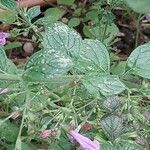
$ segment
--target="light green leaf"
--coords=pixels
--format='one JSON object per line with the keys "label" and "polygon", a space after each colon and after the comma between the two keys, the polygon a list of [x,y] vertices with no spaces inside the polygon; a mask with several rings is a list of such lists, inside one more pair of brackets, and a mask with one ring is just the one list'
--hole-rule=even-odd
{"label": "light green leaf", "polygon": [[101,145],[101,150],[116,150],[116,148],[113,144],[109,143],[104,143],[102,144]]}
{"label": "light green leaf", "polygon": [[131,68],[133,73],[142,77],[150,79],[150,43],[148,43],[143,45],[142,45],[136,48],[130,55],[127,61],[127,65]]}
{"label": "light green leaf", "polygon": [[57,0],[57,3],[61,5],[72,5],[73,4],[75,0]]}
{"label": "light green leaf", "polygon": [[110,140],[116,140],[114,139],[118,138],[118,136],[122,134],[123,126],[123,122],[121,118],[115,115],[112,115],[108,116],[102,119],[101,122],[101,126],[107,136]]}
{"label": "light green leaf", "polygon": [[135,11],[139,13],[144,13],[142,14],[146,13],[150,13],[150,0],[125,0],[129,7],[133,9]]}
{"label": "light green leaf", "polygon": [[17,20],[17,15],[15,11],[7,10],[8,11],[3,11],[5,12],[0,13],[0,21],[6,23],[10,24],[14,22],[15,22],[16,18]]}
{"label": "light green leaf", "polygon": [[64,53],[68,55],[73,56],[73,58],[78,57],[80,49],[81,40],[82,40],[80,36],[75,30],[70,28],[66,25],[62,23],[55,23],[51,25],[46,29],[43,39],[43,47],[46,49],[52,50],[54,49],[61,52],[62,53]]}
{"label": "light green leaf", "polygon": [[17,67],[13,64],[11,60],[8,59],[6,55],[3,47],[1,45],[0,47],[0,73],[2,73],[6,74],[4,73],[8,74],[6,73],[11,74],[17,74]]}
{"label": "light green leaf", "polygon": [[4,48],[5,50],[10,49],[17,48],[22,46],[22,43],[20,42],[10,42],[12,43],[8,43]]}
{"label": "light green leaf", "polygon": [[99,96],[99,92],[100,93],[105,96],[109,96],[113,95],[118,94],[125,90],[125,87],[123,83],[119,80],[118,76],[108,75],[96,75],[90,74],[92,75],[87,76],[83,79],[83,83],[84,85],[87,89],[92,95]]}
{"label": "light green leaf", "polygon": [[71,27],[75,27],[79,25],[80,23],[80,19],[78,18],[71,18],[68,23],[68,26]]}
{"label": "light green leaf", "polygon": [[17,8],[17,4],[15,0],[0,0],[0,8],[8,9],[13,10],[11,9],[16,9]]}
{"label": "light green leaf", "polygon": [[26,79],[31,80],[37,80],[35,81],[42,80],[46,80],[53,77],[55,75],[63,75],[67,74],[67,72],[71,69],[73,65],[72,61],[69,56],[62,54],[58,51],[53,49],[54,50],[50,49],[48,50],[50,51],[46,51],[42,50],[34,54],[27,63],[25,69],[24,75],[22,76]]}
{"label": "light green leaf", "polygon": [[40,6],[35,6],[31,8],[27,11],[27,15],[29,18],[31,20],[36,17],[41,13]]}
{"label": "light green leaf", "polygon": [[78,64],[77,67],[78,67],[80,71],[85,72],[98,72],[107,73],[109,72],[110,62],[109,54],[104,44],[103,45],[100,41],[96,40],[88,39],[84,39],[81,45],[80,56],[80,58],[77,63]]}
{"label": "light green leaf", "polygon": [[55,22],[59,20],[64,14],[64,11],[60,9],[56,8],[50,8],[46,10],[45,13],[45,17],[51,22]]}

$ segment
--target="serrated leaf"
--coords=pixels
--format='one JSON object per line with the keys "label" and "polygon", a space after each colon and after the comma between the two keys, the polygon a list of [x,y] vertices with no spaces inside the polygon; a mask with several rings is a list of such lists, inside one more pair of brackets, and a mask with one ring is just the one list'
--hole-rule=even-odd
{"label": "serrated leaf", "polygon": [[139,13],[144,13],[142,14],[146,13],[150,13],[150,0],[125,0],[129,7],[133,9],[135,11]]}
{"label": "serrated leaf", "polygon": [[45,13],[45,17],[52,22],[56,22],[58,20],[64,15],[64,11],[60,9],[56,8],[50,8],[46,10]]}
{"label": "serrated leaf", "polygon": [[119,106],[119,101],[117,96],[113,96],[109,97],[102,103],[103,107],[107,109],[112,112],[113,111]]}
{"label": "serrated leaf", "polygon": [[43,38],[43,45],[45,49],[54,49],[61,52],[66,54],[75,57],[73,58],[78,57],[80,49],[81,40],[82,40],[80,35],[73,29],[70,28],[66,25],[62,23],[55,23],[53,24],[48,26],[48,27],[45,32],[45,34]]}
{"label": "serrated leaf", "polygon": [[105,96],[109,96],[113,95],[118,94],[125,90],[125,86],[124,85],[119,79],[117,76],[109,75],[94,75],[90,74],[92,75],[87,76],[83,79],[83,83],[86,88],[92,95],[99,96],[99,92],[100,93]]}
{"label": "serrated leaf", "polygon": [[150,43],[148,43],[143,45],[142,45],[136,48],[130,55],[127,61],[127,65],[131,68],[133,73],[142,77],[150,79]]}
{"label": "serrated leaf", "polygon": [[25,69],[25,71],[23,75],[23,78],[30,80],[37,80],[35,81],[42,80],[46,80],[54,76],[55,75],[63,75],[67,74],[68,71],[72,68],[73,64],[71,58],[66,55],[62,54],[58,51],[53,49],[50,49],[47,51],[42,50],[34,54],[27,63]]}
{"label": "serrated leaf", "polygon": [[109,54],[105,46],[100,41],[96,40],[88,39],[86,39],[82,41],[80,53],[80,57],[77,63],[78,65],[79,70],[83,72],[100,72],[104,73],[109,72],[110,63]]}
{"label": "serrated leaf", "polygon": [[35,6],[31,8],[27,11],[27,15],[29,18],[31,20],[36,17],[41,13],[40,6]]}
{"label": "serrated leaf", "polygon": [[73,4],[75,0],[57,0],[57,3],[61,5],[72,5]]}
{"label": "serrated leaf", "polygon": [[17,67],[13,64],[11,60],[8,59],[6,55],[3,47],[1,45],[0,47],[0,73],[6,73],[13,74],[17,74]]}
{"label": "serrated leaf", "polygon": [[17,4],[15,0],[0,0],[0,7],[6,9],[11,9],[9,10],[16,9],[17,8]]}
{"label": "serrated leaf", "polygon": [[104,118],[101,120],[101,124],[102,128],[107,136],[110,140],[116,140],[114,139],[118,138],[118,136],[122,134],[123,126],[123,122],[121,118],[115,115],[111,115],[109,116],[108,116]]}

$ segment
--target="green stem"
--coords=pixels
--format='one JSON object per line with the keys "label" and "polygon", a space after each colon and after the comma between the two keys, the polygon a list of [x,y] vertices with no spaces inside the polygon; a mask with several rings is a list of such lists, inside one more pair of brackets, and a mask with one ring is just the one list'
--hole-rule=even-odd
{"label": "green stem", "polygon": [[108,22],[106,22],[104,29],[102,40],[102,42],[104,42],[106,35],[107,28],[108,26]]}

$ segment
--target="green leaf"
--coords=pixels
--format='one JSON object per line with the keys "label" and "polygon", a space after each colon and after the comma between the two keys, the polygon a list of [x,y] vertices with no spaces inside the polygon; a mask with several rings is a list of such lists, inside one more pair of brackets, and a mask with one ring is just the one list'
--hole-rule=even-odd
{"label": "green leaf", "polygon": [[31,8],[27,11],[27,15],[29,18],[31,20],[36,17],[41,13],[40,6],[35,6]]}
{"label": "green leaf", "polygon": [[2,73],[6,74],[4,73],[8,74],[6,73],[13,74],[17,74],[17,67],[13,64],[11,60],[8,59],[6,55],[3,47],[1,45],[0,47],[0,73]]}
{"label": "green leaf", "polygon": [[107,117],[106,117],[101,120],[101,126],[107,136],[110,140],[114,140],[119,137],[122,133],[123,127],[123,122],[121,118],[115,115],[111,115]]}
{"label": "green leaf", "polygon": [[125,1],[128,5],[128,6],[134,10],[135,11],[139,13],[144,13],[142,14],[146,13],[150,13],[150,0],[125,0]]}
{"label": "green leaf", "polygon": [[64,15],[64,11],[58,8],[50,8],[46,10],[45,13],[45,17],[52,22],[56,22],[57,21]]}
{"label": "green leaf", "polygon": [[109,72],[110,62],[109,54],[104,44],[103,45],[100,41],[96,40],[88,39],[84,39],[81,45],[80,56],[80,58],[77,63],[78,64],[77,67],[78,67],[80,71],[85,72],[98,72],[107,73]]}
{"label": "green leaf", "polygon": [[45,34],[43,38],[43,46],[45,49],[49,49],[49,51],[54,49],[61,52],[62,53],[64,53],[68,55],[73,56],[73,58],[78,57],[79,55],[81,40],[82,40],[80,36],[75,30],[70,28],[66,25],[62,23],[55,23],[50,25],[49,25],[45,32]]}
{"label": "green leaf", "polygon": [[12,43],[8,43],[4,48],[5,50],[10,49],[17,48],[22,46],[22,43],[20,42],[10,42]]}
{"label": "green leaf", "polygon": [[55,75],[63,75],[67,74],[67,72],[71,69],[73,65],[72,61],[69,56],[62,54],[58,51],[53,49],[50,49],[46,51],[42,50],[34,54],[27,63],[25,69],[25,73],[24,71],[23,78],[24,78],[28,80],[37,80],[35,81],[42,80],[46,80],[53,77]]}
{"label": "green leaf", "polygon": [[17,8],[17,4],[15,0],[0,0],[0,7],[6,9],[11,9],[9,10],[16,9]]}
{"label": "green leaf", "polygon": [[112,96],[110,97],[109,97],[102,103],[103,107],[112,112],[113,111],[119,106],[119,101],[117,96]]}
{"label": "green leaf", "polygon": [[2,123],[0,127],[0,135],[1,139],[4,139],[9,142],[15,142],[18,135],[19,128],[14,124],[9,121],[5,121],[7,122]]}
{"label": "green leaf", "polygon": [[102,144],[101,145],[101,150],[116,150],[116,148],[113,144],[109,143],[104,143]]}
{"label": "green leaf", "polygon": [[75,27],[79,25],[80,23],[80,19],[78,18],[71,18],[68,23],[68,26],[71,27]]}
{"label": "green leaf", "polygon": [[108,75],[96,75],[90,74],[92,75],[86,76],[84,77],[83,82],[84,85],[90,93],[96,96],[99,96],[99,93],[103,94],[105,96],[109,96],[113,95],[118,94],[125,90],[125,87],[123,83],[119,80],[118,76]]}
{"label": "green leaf", "polygon": [[15,11],[7,10],[8,11],[3,11],[5,12],[0,13],[0,21],[5,23],[10,24],[16,21],[17,17],[17,13]]}
{"label": "green leaf", "polygon": [[143,45],[142,45],[136,48],[130,55],[127,61],[127,65],[131,68],[133,73],[142,77],[150,79],[150,43],[148,43]]}
{"label": "green leaf", "polygon": [[75,0],[57,0],[57,3],[60,5],[72,5],[73,4]]}

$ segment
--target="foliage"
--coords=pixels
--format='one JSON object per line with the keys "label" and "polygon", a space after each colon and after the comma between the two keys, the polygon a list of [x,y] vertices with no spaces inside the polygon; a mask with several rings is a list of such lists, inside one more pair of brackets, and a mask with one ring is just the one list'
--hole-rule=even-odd
{"label": "foliage", "polygon": [[[149,122],[143,114],[145,107],[141,108],[141,104],[142,100],[150,98],[149,94],[150,88],[149,82],[150,76],[150,44],[148,43],[136,47],[126,60],[118,63],[110,57],[110,47],[115,40],[115,35],[119,30],[114,23],[115,18],[112,11],[117,5],[121,6],[122,1],[109,0],[108,2],[104,1],[94,1],[92,6],[87,8],[83,5],[79,6],[72,0],[65,1],[63,0],[58,0],[58,6],[62,5],[67,7],[72,5],[73,15],[69,18],[68,25],[64,24],[60,20],[66,12],[60,8],[48,8],[43,17],[37,18],[41,13],[40,7],[36,6],[29,9],[20,9],[16,8],[16,4],[13,0],[5,2],[1,0],[0,7],[8,9],[8,19],[0,16],[0,21],[6,23],[15,24],[15,29],[11,32],[11,36],[17,37],[18,35],[32,32],[35,42],[40,43],[38,47],[39,51],[35,52],[23,66],[19,68],[11,60],[6,57],[5,49],[20,47],[20,43],[10,43],[4,47],[0,45],[0,85],[2,91],[7,89],[6,93],[0,93],[0,102],[2,106],[2,112],[7,114],[0,116],[0,135],[2,142],[0,141],[2,148],[9,149],[39,149],[42,143],[46,144],[48,149],[61,150],[65,149],[70,150],[76,149],[77,145],[72,143],[68,136],[70,126],[74,128],[80,125],[83,126],[88,122],[92,127],[91,131],[85,131],[81,127],[81,133],[100,142],[102,150],[127,150],[125,149],[138,150],[143,149],[136,140],[137,136],[143,138],[148,144],[150,137]],[[43,139],[38,133],[48,129],[52,131],[49,137]],[[12,112],[20,112],[20,118],[14,121],[12,117]],[[75,30],[79,25],[83,25],[83,37]],[[126,0],[129,6],[131,5],[136,12],[139,6],[135,6]],[[14,18],[9,21],[9,15],[13,12]],[[39,32],[41,26],[45,29]],[[89,23],[93,24],[90,27]],[[19,27],[23,28],[21,31]]]}

